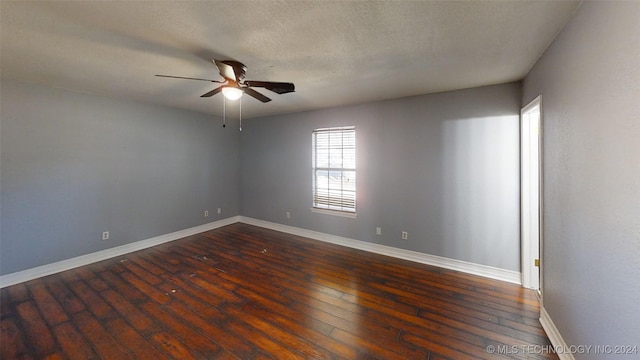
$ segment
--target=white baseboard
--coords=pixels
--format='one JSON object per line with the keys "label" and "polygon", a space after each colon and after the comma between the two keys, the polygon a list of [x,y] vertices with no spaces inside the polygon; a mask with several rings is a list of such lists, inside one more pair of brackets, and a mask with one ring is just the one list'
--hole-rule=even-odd
{"label": "white baseboard", "polygon": [[[554,348],[559,349],[567,349],[569,348],[552,320],[543,305],[540,308],[540,318],[539,320],[549,339]],[[571,352],[566,352],[562,351],[557,353],[560,360],[576,360]]]}
{"label": "white baseboard", "polygon": [[240,221],[238,216],[228,218],[175,232],[116,247],[84,255],[69,259],[33,268],[0,276],[0,288],[1,288],[42,277],[74,268],[133,252],[200,233],[235,223]]}
{"label": "white baseboard", "polygon": [[521,273],[514,271],[508,270],[407,250],[328,234],[271,222],[242,216],[235,216],[229,218],[205,224],[187,229],[116,247],[49,264],[13,273],[0,276],[0,289],[5,287],[104,260],[179,239],[235,223],[240,222],[313,239],[379,254],[467,273],[517,284],[521,284]]}
{"label": "white baseboard", "polygon": [[328,234],[285,225],[252,218],[243,216],[239,216],[239,221],[245,223],[295,235],[366,251],[411,261],[476,275],[508,282],[517,284],[521,284],[521,273],[516,271],[507,270],[433,255],[377,244],[362,241]]}

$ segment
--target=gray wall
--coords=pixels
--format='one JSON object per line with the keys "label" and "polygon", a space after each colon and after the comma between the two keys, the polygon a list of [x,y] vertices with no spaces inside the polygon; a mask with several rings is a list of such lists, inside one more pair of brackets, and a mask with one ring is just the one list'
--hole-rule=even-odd
{"label": "gray wall", "polygon": [[[241,136],[241,213],[246,216],[340,236],[516,271],[520,271],[519,216],[519,111],[521,103],[520,82],[501,85],[413,97],[354,106],[247,120]],[[311,212],[311,133],[315,128],[355,124],[357,140],[357,172],[358,209],[357,220]],[[409,232],[409,240],[401,240],[401,231]],[[382,227],[383,236],[375,236],[376,226]],[[293,214],[291,220],[284,217],[287,210]]]}
{"label": "gray wall", "polygon": [[[544,148],[544,276],[543,299],[545,308],[568,344],[627,345],[640,346],[640,282],[640,2],[584,2],[570,22],[525,79],[523,99],[525,103],[542,93]],[[575,355],[579,359],[598,359],[606,356],[593,354]]]}
{"label": "gray wall", "polygon": [[[188,228],[225,217],[238,215],[239,181],[239,134],[235,128],[222,129],[220,119],[196,113],[13,82],[3,81],[1,111],[1,259],[0,273],[5,274]],[[110,231],[111,240],[101,241],[101,232]],[[202,217],[205,209],[211,211],[208,218]],[[218,207],[223,209],[223,215],[215,214]]]}

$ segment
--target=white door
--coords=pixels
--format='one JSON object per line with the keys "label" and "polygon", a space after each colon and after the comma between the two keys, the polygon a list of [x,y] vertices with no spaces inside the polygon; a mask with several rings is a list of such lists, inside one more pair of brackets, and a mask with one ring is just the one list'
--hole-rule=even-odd
{"label": "white door", "polygon": [[541,277],[541,246],[542,242],[541,235],[541,128],[541,96],[539,96],[521,110],[521,228],[522,250],[522,283],[524,287],[540,291],[541,287],[540,281]]}

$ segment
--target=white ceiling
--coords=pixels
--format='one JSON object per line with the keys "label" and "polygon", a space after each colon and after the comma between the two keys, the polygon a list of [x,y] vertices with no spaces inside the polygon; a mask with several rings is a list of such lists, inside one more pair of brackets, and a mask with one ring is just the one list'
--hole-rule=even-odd
{"label": "white ceiling", "polygon": [[0,60],[2,78],[40,84],[111,97],[124,98],[221,115],[222,94],[207,99],[199,96],[219,85],[215,83],[154,77],[154,73],[222,80],[211,58],[237,60],[247,65],[247,80],[295,82],[296,93],[279,95],[264,89],[258,90],[274,100],[264,104],[248,96],[243,97],[242,114],[245,118],[300,111],[508,82],[522,79],[569,19],[581,1],[303,1],[282,0],[278,1],[47,1],[0,1]]}

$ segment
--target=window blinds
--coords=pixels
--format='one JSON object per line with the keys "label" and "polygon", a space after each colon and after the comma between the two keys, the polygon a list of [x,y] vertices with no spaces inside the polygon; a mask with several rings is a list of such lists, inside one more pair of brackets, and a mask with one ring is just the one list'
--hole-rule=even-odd
{"label": "window blinds", "polygon": [[356,147],[355,126],[340,127],[317,129],[313,131],[313,207],[323,209],[351,212],[356,212]]}

